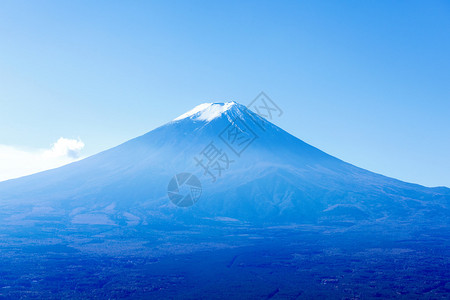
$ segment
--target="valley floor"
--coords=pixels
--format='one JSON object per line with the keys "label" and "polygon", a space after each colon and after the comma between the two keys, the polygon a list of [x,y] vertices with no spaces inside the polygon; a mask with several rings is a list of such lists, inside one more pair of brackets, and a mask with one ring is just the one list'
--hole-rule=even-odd
{"label": "valley floor", "polygon": [[253,227],[245,224],[217,223],[212,222],[188,227],[147,226],[120,228],[111,226],[71,227],[2,227],[0,231],[0,299],[46,298],[50,299],[79,298],[113,299],[117,298],[212,299],[349,299],[395,298],[404,299],[450,299],[450,229],[444,228],[415,229],[411,226],[381,231],[372,226],[364,227],[309,226],[305,225],[278,227]]}

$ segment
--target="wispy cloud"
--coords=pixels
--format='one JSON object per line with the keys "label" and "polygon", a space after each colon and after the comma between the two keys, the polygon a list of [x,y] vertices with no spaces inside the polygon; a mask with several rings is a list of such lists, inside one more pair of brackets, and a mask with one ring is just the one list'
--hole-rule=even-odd
{"label": "wispy cloud", "polygon": [[80,139],[69,139],[61,137],[48,149],[25,150],[13,146],[0,144],[0,181],[19,177],[50,169],[64,165],[77,160],[80,158],[81,151],[85,145]]}

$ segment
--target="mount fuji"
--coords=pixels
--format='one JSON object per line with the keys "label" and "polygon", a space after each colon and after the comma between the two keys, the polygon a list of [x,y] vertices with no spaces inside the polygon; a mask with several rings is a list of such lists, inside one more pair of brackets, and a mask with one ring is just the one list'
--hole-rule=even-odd
{"label": "mount fuji", "polygon": [[[393,219],[398,220],[414,218],[423,221],[449,217],[450,188],[429,188],[404,182],[367,171],[333,157],[303,142],[236,102],[223,103],[205,103],[152,131],[109,150],[66,166],[21,178],[0,183],[0,217],[2,222],[33,223],[48,216],[70,223],[101,224],[146,224],[165,219],[227,218],[252,222],[310,223],[349,222],[370,222]],[[193,174],[201,183],[201,196],[192,207],[181,208],[170,202],[167,193],[168,184],[175,175],[183,173]]]}
{"label": "mount fuji", "polygon": [[428,299],[448,299],[450,295],[450,208],[450,189],[443,187],[429,188],[392,179],[357,167],[331,156],[293,136],[236,102],[202,104],[157,129],[101,153],[59,168],[0,183],[0,299],[87,299],[158,299],[371,299],[375,298]]}

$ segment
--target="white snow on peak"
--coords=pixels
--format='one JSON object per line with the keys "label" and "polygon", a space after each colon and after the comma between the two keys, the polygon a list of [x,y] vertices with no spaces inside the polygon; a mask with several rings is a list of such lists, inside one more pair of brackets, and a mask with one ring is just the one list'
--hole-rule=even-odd
{"label": "white snow on peak", "polygon": [[208,122],[220,116],[234,105],[238,103],[233,101],[232,102],[220,103],[204,103],[197,106],[191,110],[181,115],[173,120],[176,121],[181,120],[189,117],[194,120],[208,121]]}

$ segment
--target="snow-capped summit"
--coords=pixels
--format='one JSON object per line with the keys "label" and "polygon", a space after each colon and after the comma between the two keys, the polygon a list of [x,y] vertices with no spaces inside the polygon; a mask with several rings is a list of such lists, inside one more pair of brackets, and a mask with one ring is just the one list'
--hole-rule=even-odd
{"label": "snow-capped summit", "polygon": [[221,116],[225,112],[234,107],[242,106],[234,101],[229,102],[221,103],[204,103],[197,106],[191,110],[181,115],[172,121],[178,121],[186,118],[190,118],[193,120],[205,121],[209,122],[216,118]]}

